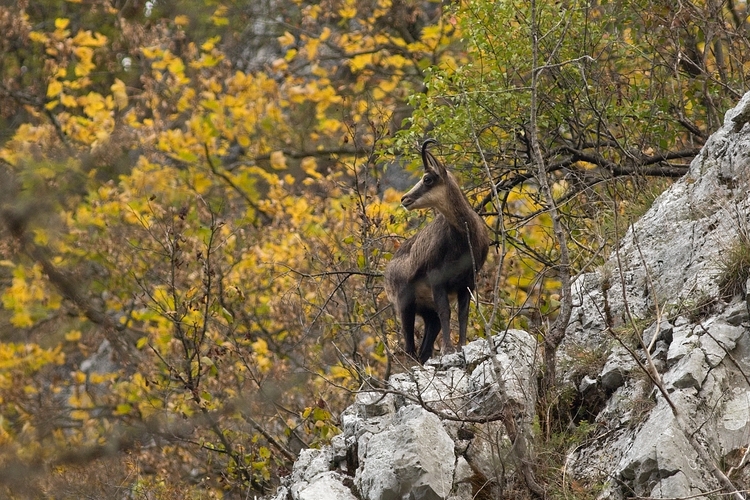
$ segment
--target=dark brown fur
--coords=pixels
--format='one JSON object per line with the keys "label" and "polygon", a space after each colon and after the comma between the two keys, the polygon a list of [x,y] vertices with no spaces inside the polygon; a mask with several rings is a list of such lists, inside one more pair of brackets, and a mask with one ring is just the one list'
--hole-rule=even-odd
{"label": "dark brown fur", "polygon": [[435,340],[442,330],[443,353],[454,352],[450,334],[451,299],[458,301],[459,346],[465,344],[471,293],[475,288],[475,275],[485,262],[490,244],[484,222],[472,208],[455,179],[427,149],[435,140],[426,140],[422,147],[422,158],[425,170],[423,178],[401,200],[406,209],[434,208],[438,213],[432,222],[401,245],[385,269],[385,290],[400,317],[407,355],[417,358],[414,336],[415,315],[421,316],[425,325],[424,336],[417,359],[423,364],[431,357]]}

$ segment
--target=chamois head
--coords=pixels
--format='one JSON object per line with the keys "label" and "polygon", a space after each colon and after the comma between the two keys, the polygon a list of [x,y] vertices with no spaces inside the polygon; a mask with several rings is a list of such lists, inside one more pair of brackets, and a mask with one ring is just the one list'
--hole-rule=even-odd
{"label": "chamois head", "polygon": [[422,158],[424,169],[424,174],[420,181],[408,192],[401,198],[401,202],[404,207],[409,210],[414,209],[435,208],[440,211],[446,203],[449,203],[450,197],[448,191],[450,186],[458,187],[454,178],[446,169],[428,150],[429,145],[437,143],[434,139],[427,139],[422,146]]}

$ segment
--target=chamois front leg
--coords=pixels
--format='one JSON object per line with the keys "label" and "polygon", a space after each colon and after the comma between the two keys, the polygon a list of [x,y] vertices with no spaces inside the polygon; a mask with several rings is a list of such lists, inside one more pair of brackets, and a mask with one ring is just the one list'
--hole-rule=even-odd
{"label": "chamois front leg", "polygon": [[465,288],[464,290],[457,293],[458,312],[459,330],[459,347],[465,345],[467,340],[467,335],[468,315],[471,296],[469,288]]}
{"label": "chamois front leg", "polygon": [[450,319],[451,313],[449,296],[445,286],[439,285],[432,288],[433,297],[436,307],[436,311],[440,320],[440,322],[442,333],[442,350],[443,354],[446,354],[455,352],[455,348],[452,343],[450,333]]}
{"label": "chamois front leg", "polygon": [[441,329],[440,317],[433,311],[423,311],[422,316],[425,326],[423,338],[419,353],[419,360],[422,365],[429,360],[433,353],[434,344]]}

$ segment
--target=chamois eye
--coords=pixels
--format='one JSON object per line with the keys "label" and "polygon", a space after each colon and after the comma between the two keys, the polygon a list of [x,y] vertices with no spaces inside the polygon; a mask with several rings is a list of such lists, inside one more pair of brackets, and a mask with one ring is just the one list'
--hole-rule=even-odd
{"label": "chamois eye", "polygon": [[429,187],[430,186],[434,183],[434,179],[432,175],[426,174],[423,178],[423,183],[427,186]]}

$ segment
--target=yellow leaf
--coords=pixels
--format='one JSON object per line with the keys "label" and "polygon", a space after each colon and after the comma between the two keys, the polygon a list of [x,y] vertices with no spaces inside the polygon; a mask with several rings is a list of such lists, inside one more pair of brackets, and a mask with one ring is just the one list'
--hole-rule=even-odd
{"label": "yellow leaf", "polygon": [[76,98],[72,96],[66,94],[62,94],[60,100],[61,104],[66,107],[77,107],[78,104]]}
{"label": "yellow leaf", "polygon": [[212,185],[213,185],[209,178],[202,173],[198,172],[200,173],[196,173],[193,179],[193,187],[198,194],[206,194]]}
{"label": "yellow leaf", "polygon": [[295,43],[295,38],[291,33],[287,31],[281,36],[276,39],[280,42],[278,43],[283,47],[289,46]]}
{"label": "yellow leaf", "polygon": [[172,74],[178,75],[184,73],[185,66],[183,61],[178,58],[173,58],[167,65],[167,67]]}
{"label": "yellow leaf", "polygon": [[287,61],[291,61],[296,55],[298,51],[296,50],[298,49],[289,49],[285,55],[284,59]]}
{"label": "yellow leaf", "polygon": [[315,64],[311,66],[310,70],[311,74],[320,78],[327,78],[329,75],[328,69],[322,67],[317,64]]}
{"label": "yellow leaf", "polygon": [[107,37],[99,33],[95,33],[92,37],[91,31],[79,31],[73,39],[74,44],[81,46],[94,47],[101,47],[105,45],[107,41]]}
{"label": "yellow leaf", "polygon": [[86,96],[81,98],[82,102],[80,103],[84,105],[84,113],[88,116],[92,118],[96,117],[97,113],[98,113],[106,109],[106,102],[103,97],[99,94],[94,92],[90,92]]}
{"label": "yellow leaf", "polygon": [[175,17],[174,21],[176,25],[180,26],[184,26],[189,25],[190,21],[189,17],[186,15],[179,15]]}
{"label": "yellow leaf", "polygon": [[11,318],[11,324],[16,327],[23,328],[32,326],[34,323],[28,311],[23,310],[21,311],[15,312]]}
{"label": "yellow leaf", "polygon": [[164,51],[156,47],[144,47],[141,51],[145,57],[151,59],[155,59],[162,56],[164,53]]}
{"label": "yellow leaf", "polygon": [[330,374],[333,379],[341,379],[343,380],[351,378],[351,372],[344,367],[339,365],[334,366],[330,367]]}
{"label": "yellow leaf", "polygon": [[34,237],[34,242],[39,245],[43,246],[48,244],[48,236],[45,230],[39,228],[33,229]]}
{"label": "yellow leaf", "polygon": [[317,54],[318,48],[320,41],[319,39],[310,39],[307,43],[306,48],[307,56],[309,60],[315,59]]}
{"label": "yellow leaf", "polygon": [[213,37],[208,40],[201,45],[201,49],[206,52],[208,52],[212,51],[215,47],[216,43],[220,40],[220,37],[216,36],[218,37]]}
{"label": "yellow leaf", "polygon": [[63,83],[57,80],[54,80],[49,83],[47,91],[47,97],[54,97],[58,95],[62,92],[63,88]]}
{"label": "yellow leaf", "polygon": [[251,345],[255,353],[259,355],[264,355],[268,354],[268,345],[266,341],[262,339],[258,339],[258,340],[254,342],[253,341]]}
{"label": "yellow leaf", "polygon": [[283,170],[287,168],[286,164],[286,160],[284,155],[282,151],[274,151],[270,156],[270,160],[272,168],[276,170]]}
{"label": "yellow leaf", "polygon": [[350,5],[343,8],[338,11],[338,14],[345,20],[354,18],[356,16],[357,12],[356,8],[354,6]]}
{"label": "yellow leaf", "polygon": [[64,30],[68,26],[70,21],[69,19],[61,18],[57,18],[55,21],[55,25],[56,29],[60,30]]}
{"label": "yellow leaf", "polygon": [[70,412],[70,418],[71,418],[75,420],[87,420],[88,418],[88,412],[87,412],[83,410],[74,410]]}
{"label": "yellow leaf", "polygon": [[312,5],[314,6],[309,6],[304,9],[304,11],[305,15],[309,16],[312,20],[317,20],[321,11],[322,11],[322,7],[319,5]]}
{"label": "yellow leaf", "polygon": [[271,66],[274,71],[284,71],[288,68],[288,64],[286,60],[282,59],[277,59],[272,62]]}
{"label": "yellow leaf", "polygon": [[216,8],[215,13],[211,16],[211,20],[215,26],[225,26],[229,24],[229,19],[225,15],[228,9],[228,7],[222,5]]}
{"label": "yellow leaf", "polygon": [[81,46],[73,49],[73,51],[79,60],[74,69],[76,76],[83,77],[81,76],[86,76],[95,68],[95,64],[93,62],[93,49],[87,46]]}
{"label": "yellow leaf", "polygon": [[45,43],[48,39],[48,37],[44,34],[39,32],[35,32],[33,31],[29,33],[29,37],[32,41],[40,43]]}
{"label": "yellow leaf", "polygon": [[319,179],[323,177],[316,169],[317,166],[315,158],[311,157],[305,157],[301,162],[300,166],[303,171],[309,176],[314,178]]}
{"label": "yellow leaf", "polygon": [[373,59],[373,55],[372,52],[367,54],[361,54],[356,56],[352,58],[349,62],[350,69],[354,72],[364,69],[367,65],[372,63]]}
{"label": "yellow leaf", "polygon": [[111,89],[118,109],[123,110],[128,104],[128,99],[126,89],[124,82],[119,79],[115,79],[115,82],[112,84]]}
{"label": "yellow leaf", "polygon": [[115,412],[116,415],[127,415],[132,410],[132,406],[126,403],[122,403],[117,405]]}
{"label": "yellow leaf", "polygon": [[76,342],[80,340],[82,335],[81,331],[77,330],[71,330],[71,331],[65,334],[65,340],[69,342]]}
{"label": "yellow leaf", "polygon": [[422,41],[426,42],[429,41],[435,41],[440,39],[441,33],[441,25],[434,25],[432,26],[425,26],[422,31]]}
{"label": "yellow leaf", "polygon": [[384,64],[396,68],[402,68],[408,65],[409,62],[403,55],[398,54],[385,57],[382,62]]}
{"label": "yellow leaf", "polygon": [[395,76],[389,80],[385,80],[380,82],[378,86],[384,93],[388,93],[392,91],[397,87],[398,80]]}

